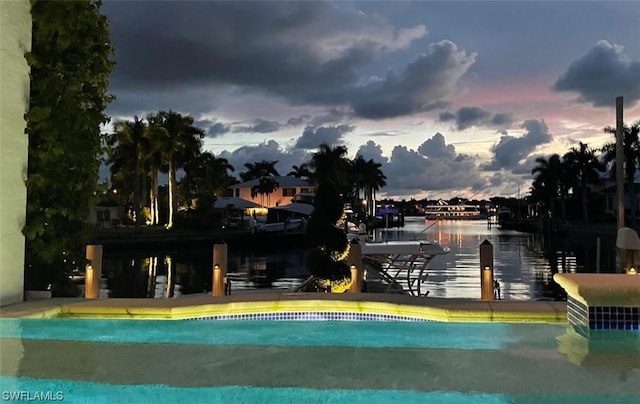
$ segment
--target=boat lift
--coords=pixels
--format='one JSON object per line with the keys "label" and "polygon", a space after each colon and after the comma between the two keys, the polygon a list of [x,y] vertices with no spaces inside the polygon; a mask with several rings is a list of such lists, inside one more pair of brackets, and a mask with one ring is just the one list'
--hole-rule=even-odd
{"label": "boat lift", "polygon": [[429,263],[435,256],[449,254],[449,249],[443,247],[436,242],[422,241],[388,241],[384,242],[366,242],[361,245],[363,266],[365,266],[364,283],[367,292],[380,293],[407,293],[414,296],[426,297],[429,293],[422,290],[422,284],[426,282],[428,275],[427,268]]}

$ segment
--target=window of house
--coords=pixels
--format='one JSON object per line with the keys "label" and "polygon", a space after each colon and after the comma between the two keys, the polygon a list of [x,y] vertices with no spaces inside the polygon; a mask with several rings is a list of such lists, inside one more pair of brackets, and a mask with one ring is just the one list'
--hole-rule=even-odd
{"label": "window of house", "polygon": [[107,209],[100,209],[102,210],[97,210],[97,220],[100,222],[106,222],[110,220],[110,211]]}
{"label": "window of house", "polygon": [[282,188],[282,195],[285,197],[294,196],[296,193],[296,188]]}
{"label": "window of house", "polygon": [[235,197],[239,197],[240,195],[240,190],[239,188],[235,188],[234,191],[234,195]]}
{"label": "window of house", "polygon": [[311,188],[301,188],[301,191],[299,192],[304,193],[309,193],[313,192],[311,190]]}

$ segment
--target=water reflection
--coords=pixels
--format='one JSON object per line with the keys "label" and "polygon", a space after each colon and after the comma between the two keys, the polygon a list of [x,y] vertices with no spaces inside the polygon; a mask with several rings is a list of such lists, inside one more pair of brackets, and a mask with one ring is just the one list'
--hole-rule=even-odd
{"label": "water reflection", "polygon": [[[540,235],[489,228],[485,221],[450,221],[426,222],[421,218],[410,218],[405,219],[405,227],[397,229],[378,229],[373,236],[376,240],[434,240],[452,250],[450,254],[436,257],[431,261],[427,286],[431,297],[464,298],[480,298],[479,245],[486,239],[493,244],[495,279],[500,283],[502,299],[562,299],[565,292],[552,280],[553,274],[560,272],[595,272],[596,238],[589,236],[578,238],[544,237]],[[212,249],[188,249],[136,252],[107,250],[104,255],[103,273],[106,277],[110,297],[164,298],[211,291],[212,273]],[[305,252],[303,248],[283,246],[279,249],[265,251],[249,248],[229,249],[228,276],[232,284],[232,291],[266,288],[290,289],[301,283],[309,275],[305,263]],[[614,249],[609,240],[603,240],[601,258],[603,272],[613,269]]]}
{"label": "water reflection", "polygon": [[[211,291],[213,258],[211,249],[191,249],[187,251],[146,251],[141,253],[128,251],[106,251],[103,260],[103,275],[106,279],[109,297],[152,298],[162,298],[177,297],[184,294],[206,293]],[[304,249],[265,252],[256,252],[248,250],[229,251],[227,275],[232,284],[232,290],[241,290],[263,288],[291,288],[297,286],[308,274],[304,262]]]}

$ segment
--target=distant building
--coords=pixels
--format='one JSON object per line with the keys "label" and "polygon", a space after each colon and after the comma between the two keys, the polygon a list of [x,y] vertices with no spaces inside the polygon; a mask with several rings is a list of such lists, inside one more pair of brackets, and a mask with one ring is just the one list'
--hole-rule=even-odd
{"label": "distant building", "polygon": [[121,224],[121,218],[123,214],[123,209],[117,202],[103,201],[90,209],[88,222],[97,225],[102,228],[110,228]]}
{"label": "distant building", "polygon": [[232,190],[232,196],[240,198],[260,204],[266,207],[273,207],[290,203],[295,194],[315,192],[315,186],[311,185],[308,180],[289,176],[271,176],[269,178],[275,181],[278,185],[274,192],[270,194],[258,194],[252,198],[252,188],[259,184],[259,180],[255,179],[236,184],[230,187]]}
{"label": "distant building", "polygon": [[[601,194],[604,195],[604,213],[608,214],[614,217],[617,217],[617,189],[615,185],[612,185],[600,191]],[[624,183],[624,199],[625,215],[630,216],[634,208],[632,204],[631,195],[628,188],[628,184]],[[635,201],[635,208],[636,216],[640,217],[640,183],[634,183]]]}

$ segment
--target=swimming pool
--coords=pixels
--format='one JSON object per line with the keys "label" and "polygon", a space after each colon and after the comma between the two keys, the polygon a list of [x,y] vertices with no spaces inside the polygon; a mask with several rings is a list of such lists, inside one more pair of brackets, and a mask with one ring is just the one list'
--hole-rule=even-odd
{"label": "swimming pool", "polygon": [[118,402],[329,403],[384,403],[391,402],[414,403],[524,402],[567,403],[636,403],[640,395],[640,332],[598,331],[586,338],[564,325],[349,321],[294,321],[98,320],[60,319],[0,319],[0,380],[3,400],[45,398],[51,401],[106,403]]}

